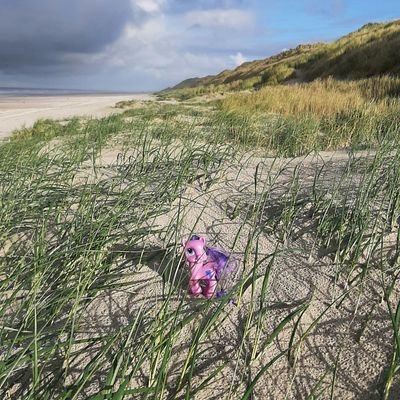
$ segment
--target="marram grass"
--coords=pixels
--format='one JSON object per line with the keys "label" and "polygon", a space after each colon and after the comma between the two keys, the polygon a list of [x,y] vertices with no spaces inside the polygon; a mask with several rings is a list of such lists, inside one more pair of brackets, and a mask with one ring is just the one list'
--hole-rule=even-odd
{"label": "marram grass", "polygon": [[[387,310],[387,321],[391,328],[390,355],[379,392],[388,399],[398,378],[400,355],[398,276],[398,257],[388,264],[382,245],[388,232],[397,232],[400,212],[398,130],[396,116],[388,123],[357,112],[368,106],[362,97],[343,94],[339,91],[324,105],[311,101],[300,110],[294,108],[295,99],[275,115],[252,116],[253,105],[238,97],[211,109],[155,105],[100,120],[72,121],[65,125],[52,121],[40,121],[30,130],[19,131],[12,140],[0,145],[0,391],[3,399],[182,399],[203,398],[212,392],[227,399],[248,399],[263,396],[263,388],[271,370],[276,374],[283,364],[293,380],[305,372],[303,360],[310,339],[332,309],[339,309],[344,302],[370,295],[366,289],[378,272],[383,277],[378,287]],[[183,215],[195,206],[202,215],[208,208],[201,200],[210,196],[229,170],[242,168],[241,150],[248,148],[284,154],[304,154],[316,148],[340,148],[365,143],[376,148],[368,157],[358,159],[351,151],[339,177],[329,181],[338,170],[324,162],[317,168],[312,182],[305,181],[302,161],[292,168],[289,161],[274,160],[269,167],[260,162],[242,195],[229,197],[225,217],[235,221],[236,238],[230,250],[240,250],[241,269],[229,295],[220,301],[193,301],[186,293],[180,245]],[[314,292],[296,304],[277,313],[272,306],[272,284],[284,260],[305,251],[299,244],[304,221],[308,221],[312,244],[333,260],[336,269],[331,298],[317,315],[311,310],[318,293]],[[339,354],[304,390],[301,396],[335,398],[341,367]],[[237,317],[236,329],[229,339],[221,329]],[[187,189],[193,185],[199,189],[198,197],[188,203]],[[267,236],[275,244],[266,255],[260,244]],[[106,148],[117,149],[111,161],[101,161]],[[155,293],[146,293],[147,280],[158,282]],[[298,86],[294,95],[307,99],[308,91]],[[173,210],[174,218],[167,224],[159,222]],[[354,125],[351,113],[361,128],[348,136]],[[233,112],[237,104],[245,104],[241,113]],[[321,84],[320,97],[330,89]],[[343,100],[352,110],[347,115]],[[322,138],[314,133],[323,127]],[[291,381],[285,390],[293,390]],[[266,94],[260,93],[261,105]],[[328,106],[337,107],[331,114]],[[366,319],[364,332],[370,327]]]}

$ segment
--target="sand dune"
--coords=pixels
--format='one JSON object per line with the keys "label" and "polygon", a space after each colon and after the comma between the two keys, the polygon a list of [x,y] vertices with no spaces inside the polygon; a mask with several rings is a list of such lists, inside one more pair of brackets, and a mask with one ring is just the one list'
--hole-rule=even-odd
{"label": "sand dune", "polygon": [[0,140],[9,136],[13,130],[20,128],[24,126],[29,127],[33,125],[36,120],[43,118],[61,119],[76,116],[88,116],[99,117],[108,115],[115,112],[121,111],[112,107],[119,101],[134,99],[142,100],[151,99],[153,95],[147,94],[103,94],[101,95],[79,95],[45,96],[10,96],[0,97]]}

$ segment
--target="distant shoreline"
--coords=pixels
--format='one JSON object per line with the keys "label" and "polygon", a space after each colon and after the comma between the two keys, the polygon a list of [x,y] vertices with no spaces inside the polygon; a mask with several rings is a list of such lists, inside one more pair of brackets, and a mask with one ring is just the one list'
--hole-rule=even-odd
{"label": "distant shoreline", "polygon": [[155,91],[150,91],[146,92],[142,91],[136,92],[132,91],[119,91],[97,90],[70,89],[42,88],[18,88],[0,87],[0,97],[41,97],[64,96],[122,96],[131,95],[135,96],[140,95],[152,95]]}

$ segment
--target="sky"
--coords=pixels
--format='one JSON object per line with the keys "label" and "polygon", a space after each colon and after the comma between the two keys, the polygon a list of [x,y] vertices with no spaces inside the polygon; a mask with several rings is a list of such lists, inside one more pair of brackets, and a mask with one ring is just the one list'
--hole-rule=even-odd
{"label": "sky", "polygon": [[300,44],[334,40],[370,22],[382,22],[400,18],[400,0],[392,0],[159,0],[0,0],[0,87],[26,87],[124,91],[154,91],[173,85],[187,78],[218,73],[225,69],[232,69],[244,62],[267,57]]}

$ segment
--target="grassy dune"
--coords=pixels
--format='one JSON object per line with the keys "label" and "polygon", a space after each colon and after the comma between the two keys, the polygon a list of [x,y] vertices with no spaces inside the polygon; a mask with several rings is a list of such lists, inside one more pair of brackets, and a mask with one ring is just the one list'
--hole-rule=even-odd
{"label": "grassy dune", "polygon": [[161,97],[171,97],[184,100],[200,95],[215,93],[246,90],[293,81],[308,82],[318,79],[325,79],[329,77],[344,80],[364,79],[384,75],[398,76],[400,72],[400,19],[385,23],[371,23],[330,43],[304,44],[265,59],[247,62],[232,70],[226,70],[216,75],[199,78],[188,79],[173,87],[159,93]]}
{"label": "grassy dune", "polygon": [[[250,96],[245,94],[210,103],[142,104],[111,117],[98,120],[40,121],[31,129],[16,132],[11,141],[0,144],[0,392],[4,398],[45,399],[169,399],[218,398],[240,399],[263,398],[373,398],[395,399],[399,391],[400,349],[399,223],[400,211],[400,169],[398,100],[377,92],[373,82],[340,84],[328,81],[305,86],[267,88]],[[238,275],[232,280],[230,293],[221,300],[194,300],[187,295],[187,272],[183,266],[180,240],[193,232],[207,235],[210,240],[231,251],[241,264]],[[316,154],[314,150],[346,148],[338,158]],[[279,155],[305,155],[299,158],[275,158]],[[353,152],[360,147],[369,150],[362,153]]]}
{"label": "grassy dune", "polygon": [[320,80],[307,84],[268,86],[256,92],[231,95],[220,101],[220,109],[225,115],[241,116],[257,126],[252,138],[257,137],[261,145],[281,154],[296,155],[315,150],[331,150],[343,148],[363,148],[377,145],[390,135],[394,141],[398,138],[400,119],[400,102],[398,96],[400,85],[400,78],[380,77],[363,80],[343,82],[332,79]]}

